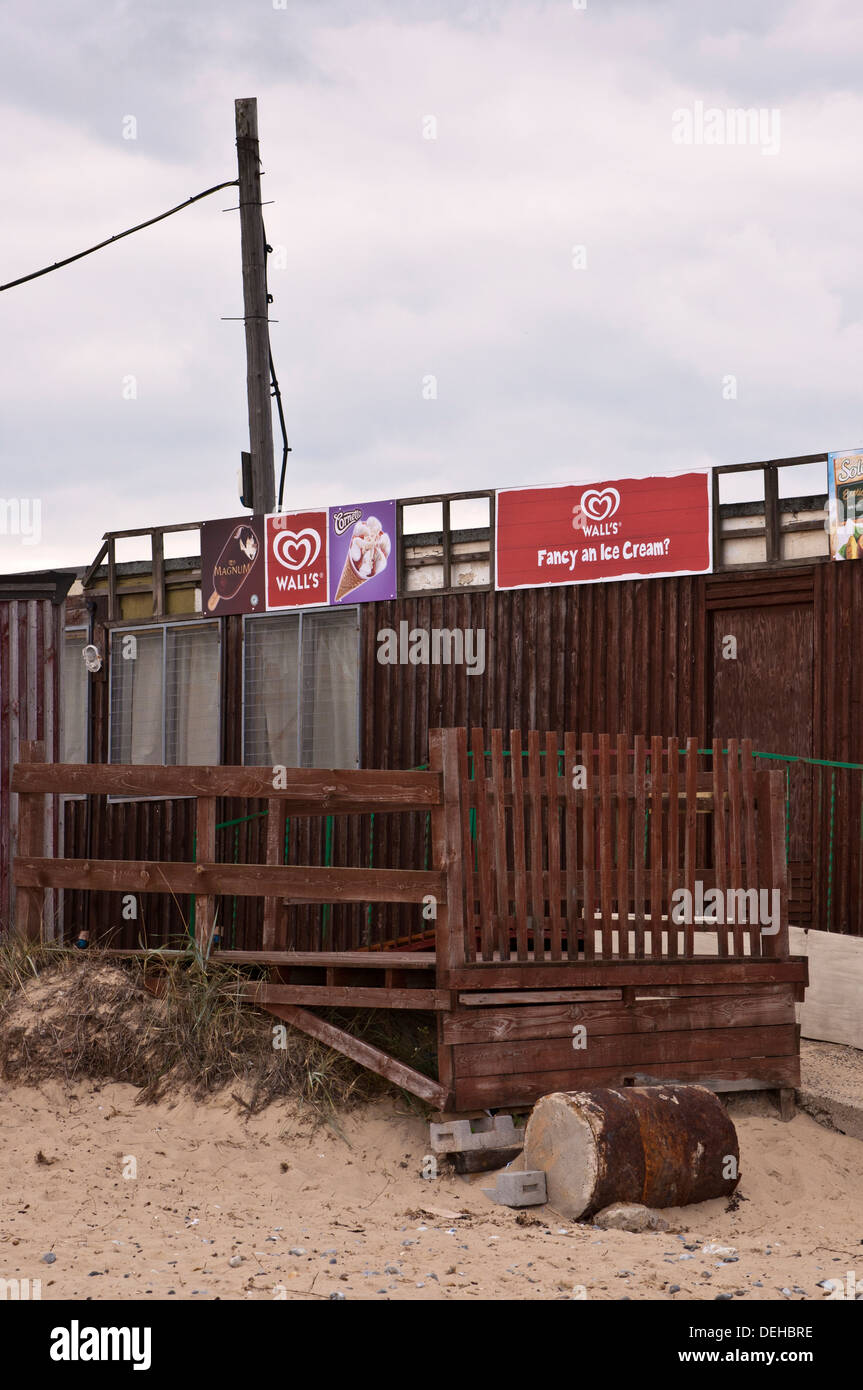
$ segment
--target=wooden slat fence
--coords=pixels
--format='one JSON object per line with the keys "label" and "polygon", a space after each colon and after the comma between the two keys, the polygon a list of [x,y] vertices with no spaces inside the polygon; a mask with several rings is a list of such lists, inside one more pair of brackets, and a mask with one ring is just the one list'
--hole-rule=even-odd
{"label": "wooden slat fence", "polygon": [[[492,731],[488,747],[481,729],[472,732],[470,759],[464,740],[459,747],[459,781],[475,832],[465,838],[464,961],[657,960],[702,956],[787,958],[788,952],[787,870],[785,865],[782,773],[756,770],[750,741],[730,741],[725,755],[717,739],[709,759],[699,753],[694,738],[687,741],[583,735],[530,732],[526,751],[516,730],[506,751],[500,730]],[[688,890],[691,905],[680,898],[680,889]],[[780,895],[774,919],[774,889]],[[723,895],[718,909],[714,892]]]}

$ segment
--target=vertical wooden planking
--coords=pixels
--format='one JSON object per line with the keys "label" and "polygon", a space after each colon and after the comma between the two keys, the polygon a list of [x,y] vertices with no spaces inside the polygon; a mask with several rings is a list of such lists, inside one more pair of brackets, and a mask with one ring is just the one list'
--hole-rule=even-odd
{"label": "vertical wooden planking", "polygon": [[638,733],[634,739],[633,782],[633,885],[635,957],[641,959],[645,954],[644,871],[644,857],[646,802],[646,753],[644,736]]}
{"label": "vertical wooden planking", "polygon": [[726,901],[727,873],[726,800],[722,745],[722,739],[714,738],[712,742],[713,829],[713,861],[715,876],[715,886],[721,895],[721,905],[718,915],[724,919],[717,929],[718,956],[729,955],[729,934],[723,905]]}
{"label": "vertical wooden planking", "polygon": [[534,938],[534,956],[536,960],[545,959],[545,915],[543,881],[542,784],[540,761],[540,739],[538,730],[530,729],[528,733],[528,821],[530,829],[530,862],[531,902]]}
{"label": "vertical wooden planking", "polygon": [[593,750],[593,737],[590,733],[581,735],[582,757],[586,775],[586,785],[583,796],[583,856],[582,860],[584,919],[584,958],[591,961],[595,956],[595,916],[594,893],[595,869],[595,774]]}
{"label": "vertical wooden planking", "polygon": [[[762,934],[763,954],[772,958],[787,959],[789,953],[788,936],[788,880],[786,850],[785,798],[784,773],[780,771],[764,773],[768,801],[765,818],[767,825],[765,837],[769,855],[769,876],[766,880],[772,893],[769,902],[772,920],[767,934]],[[777,905],[779,914],[778,924],[775,919],[773,893],[778,893]]]}
{"label": "vertical wooden planking", "polygon": [[690,735],[687,739],[686,750],[686,785],[684,839],[684,873],[689,905],[684,930],[684,951],[686,958],[694,957],[694,906],[696,870],[698,757],[698,740]]}
{"label": "vertical wooden planking", "polygon": [[[738,739],[728,738],[727,775],[729,810],[729,874],[730,886],[737,894],[743,885],[742,862],[742,791]],[[735,921],[733,925],[733,955],[743,957],[745,932],[740,919],[739,898],[735,897]]]}
{"label": "vertical wooden planking", "polygon": [[661,736],[653,736],[651,743],[650,851],[651,860],[650,913],[651,937],[651,957],[658,958],[663,955],[662,930],[663,886],[663,838],[662,834],[663,782],[662,770],[663,744]]}
{"label": "vertical wooden planking", "polygon": [[668,808],[666,841],[667,867],[666,893],[668,906],[668,956],[679,957],[680,951],[678,929],[672,921],[672,901],[675,890],[682,887],[680,868],[680,801],[679,786],[680,774],[678,742],[674,737],[667,740],[668,786]]}
{"label": "vertical wooden planking", "polygon": [[[216,798],[199,796],[196,802],[196,844],[195,861],[198,866],[216,863]],[[215,923],[215,897],[211,894],[195,894],[195,939],[198,950],[208,956]]]}
{"label": "vertical wooden planking", "polygon": [[614,957],[613,886],[613,833],[610,756],[610,736],[602,733],[599,737],[600,817],[600,874],[603,953],[604,958],[610,959]]}
{"label": "vertical wooden planking", "polygon": [[[43,857],[45,852],[44,793],[19,793],[17,798],[18,810],[16,857]],[[27,888],[17,885],[15,892],[15,931],[22,940],[31,943],[38,943],[43,935],[44,890],[40,888]],[[18,761],[22,763],[45,762],[45,743],[28,740],[21,740],[18,751]]]}
{"label": "vertical wooden planking", "polygon": [[577,741],[574,732],[565,732],[564,739],[565,823],[564,840],[566,863],[566,922],[567,958],[578,959],[579,920],[578,911],[578,867],[579,863],[578,842],[578,804],[574,782],[578,765]]}
{"label": "vertical wooden planking", "polygon": [[622,957],[630,956],[629,929],[629,837],[630,799],[627,787],[628,746],[626,734],[618,733],[616,744],[617,811],[616,843],[617,869],[618,950]]}
{"label": "vertical wooden planking", "polygon": [[460,726],[456,732],[456,757],[461,789],[460,794],[459,815],[461,838],[465,905],[464,914],[463,948],[466,960],[474,961],[477,955],[478,919],[476,908],[476,892],[475,846],[470,827],[470,807],[468,799],[469,769],[466,728]]}
{"label": "vertical wooden planking", "polygon": [[510,735],[512,803],[513,866],[514,880],[514,902],[516,922],[516,941],[517,957],[520,962],[528,959],[528,942],[527,919],[528,913],[526,867],[522,744],[520,731],[514,728]]}
{"label": "vertical wooden planking", "polygon": [[558,790],[558,755],[559,741],[555,731],[546,731],[546,768],[548,883],[548,895],[550,926],[550,959],[557,961],[562,960],[562,930],[561,907],[562,888],[560,864],[560,804]]}
{"label": "vertical wooden planking", "polygon": [[488,800],[488,787],[485,764],[484,733],[481,728],[473,728],[472,733],[474,784],[476,799],[476,832],[481,958],[487,961],[492,960],[494,955],[494,897],[492,879],[492,855],[493,851]]}
{"label": "vertical wooden planking", "polygon": [[493,840],[495,887],[495,938],[501,961],[510,958],[510,918],[509,895],[507,883],[507,852],[505,801],[505,782],[502,732],[499,727],[491,730],[491,785],[493,789]]}
{"label": "vertical wooden planking", "polygon": [[[747,890],[758,888],[758,862],[756,812],[755,775],[752,739],[743,739],[742,746],[743,835],[746,866],[745,882]],[[758,956],[762,955],[760,931],[757,927],[749,933],[749,947],[751,955]]]}

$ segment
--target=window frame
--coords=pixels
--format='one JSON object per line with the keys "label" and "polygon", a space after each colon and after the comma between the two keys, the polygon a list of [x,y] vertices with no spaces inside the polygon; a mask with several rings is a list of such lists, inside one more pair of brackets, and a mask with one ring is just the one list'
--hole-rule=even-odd
{"label": "window frame", "polygon": [[[730,465],[717,465],[712,468],[713,563],[712,573],[742,573],[750,570],[781,569],[810,566],[830,559],[829,554],[787,558],[782,557],[782,538],[791,532],[823,529],[820,522],[795,523],[787,527],[782,527],[782,502],[788,500],[779,498],[779,473],[782,468],[822,463],[827,467],[828,453],[814,454]],[[728,539],[722,528],[723,513],[720,501],[720,476],[757,471],[762,474],[764,486],[764,525],[765,559],[730,564],[722,562],[723,540]],[[823,494],[812,494],[813,500]]]}
{"label": "window frame", "polygon": [[[397,575],[397,594],[402,598],[431,597],[456,593],[495,592],[496,507],[496,490],[480,488],[464,492],[435,494],[396,499]],[[460,558],[452,555],[452,546],[461,542],[453,538],[460,536],[462,529],[483,533],[487,528],[460,528],[456,532],[451,529],[450,503],[454,502],[476,500],[487,499],[489,508],[488,539],[489,582],[481,585],[455,586],[451,583],[453,561]],[[407,587],[408,567],[405,552],[411,543],[437,544],[440,537],[443,585],[412,590]],[[409,506],[440,504],[442,529],[404,535],[404,509]]]}
{"label": "window frame", "polygon": [[[217,618],[202,620],[192,616],[173,621],[145,621],[112,624],[107,630],[108,682],[107,704],[108,708],[106,766],[123,766],[112,759],[112,738],[114,718],[114,642],[126,635],[157,631],[161,632],[162,654],[161,681],[161,750],[162,762],[158,764],[134,764],[142,766],[169,766],[165,760],[167,748],[167,725],[166,714],[168,630],[184,628],[199,629],[206,627],[215,629],[217,644],[217,724],[218,758],[216,765],[222,765],[224,757],[224,743],[223,672],[224,650],[223,620]],[[108,803],[163,800],[163,798],[125,795],[108,795]],[[191,800],[193,796],[176,796],[170,800]]]}
{"label": "window frame", "polygon": [[[362,765],[362,655],[361,604],[345,605],[336,607],[319,605],[308,609],[299,608],[276,612],[248,613],[242,615],[241,690],[240,714],[241,718],[241,735],[240,754],[242,766],[259,766],[246,761],[246,747],[247,729],[246,722],[247,700],[246,675],[246,640],[247,624],[268,620],[295,617],[299,618],[297,676],[297,758],[301,758],[303,731],[302,689],[304,656],[303,651],[303,629],[305,617],[315,618],[325,612],[353,612],[355,625],[357,682],[355,705],[357,750],[355,768],[360,769]],[[301,768],[305,766],[300,760],[290,766]]]}

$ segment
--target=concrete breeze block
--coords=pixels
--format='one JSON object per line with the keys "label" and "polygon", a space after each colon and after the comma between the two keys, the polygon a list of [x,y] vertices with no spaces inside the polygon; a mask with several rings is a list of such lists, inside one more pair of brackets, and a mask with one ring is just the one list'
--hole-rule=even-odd
{"label": "concrete breeze block", "polygon": [[492,1149],[522,1149],[524,1142],[524,1129],[515,1126],[512,1115],[496,1115],[472,1120],[468,1119],[456,1120],[446,1124],[430,1123],[430,1142],[433,1153],[453,1153]]}
{"label": "concrete breeze block", "polygon": [[496,1203],[512,1207],[522,1207],[546,1204],[547,1199],[545,1171],[537,1170],[527,1171],[503,1171],[498,1174],[496,1188],[482,1190]]}

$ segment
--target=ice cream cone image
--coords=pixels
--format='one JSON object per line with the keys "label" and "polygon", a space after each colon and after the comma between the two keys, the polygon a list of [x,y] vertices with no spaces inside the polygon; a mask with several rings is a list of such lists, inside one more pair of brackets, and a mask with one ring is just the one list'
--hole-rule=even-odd
{"label": "ice cream cone image", "polygon": [[333,602],[339,602],[370,579],[382,573],[387,565],[391,547],[390,538],[382,529],[380,521],[375,517],[369,517],[366,521],[359,520],[354,527],[342,572]]}

